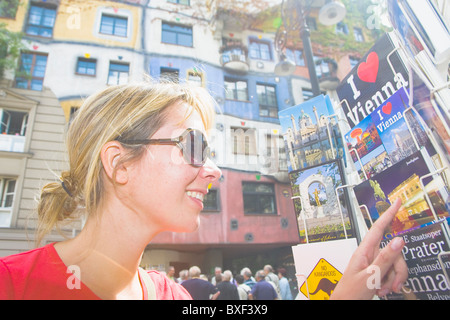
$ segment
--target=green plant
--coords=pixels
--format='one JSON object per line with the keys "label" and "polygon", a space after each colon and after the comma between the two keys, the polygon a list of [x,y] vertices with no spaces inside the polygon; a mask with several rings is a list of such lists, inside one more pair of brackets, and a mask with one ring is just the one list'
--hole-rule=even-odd
{"label": "green plant", "polygon": [[25,46],[22,42],[22,33],[9,31],[5,23],[0,23],[0,79],[3,79],[4,73],[6,70],[15,68],[17,59],[19,56],[22,49],[25,49]]}

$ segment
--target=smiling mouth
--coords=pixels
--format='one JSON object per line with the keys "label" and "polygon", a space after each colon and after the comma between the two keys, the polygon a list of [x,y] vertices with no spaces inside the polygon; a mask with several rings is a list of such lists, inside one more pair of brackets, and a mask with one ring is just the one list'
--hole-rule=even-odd
{"label": "smiling mouth", "polygon": [[187,191],[186,193],[187,195],[188,196],[192,198],[196,199],[202,202],[203,202],[204,196],[204,194],[200,192],[191,191]]}

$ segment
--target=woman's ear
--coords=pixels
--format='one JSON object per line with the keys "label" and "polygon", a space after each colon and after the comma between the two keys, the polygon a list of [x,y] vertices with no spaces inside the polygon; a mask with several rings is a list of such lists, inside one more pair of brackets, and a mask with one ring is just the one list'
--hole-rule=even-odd
{"label": "woman's ear", "polygon": [[[118,164],[121,162],[119,161],[125,154],[125,150],[119,142],[115,141],[109,141],[102,147],[101,154],[101,159],[106,175],[114,182],[119,184],[123,184],[127,183],[128,179],[128,174],[127,169],[124,163]],[[115,173],[115,180],[114,177],[114,171]]]}

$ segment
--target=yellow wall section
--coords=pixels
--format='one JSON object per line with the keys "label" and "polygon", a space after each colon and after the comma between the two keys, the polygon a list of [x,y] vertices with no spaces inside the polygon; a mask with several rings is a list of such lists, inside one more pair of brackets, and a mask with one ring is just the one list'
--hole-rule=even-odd
{"label": "yellow wall section", "polygon": [[[53,40],[59,40],[76,41],[93,42],[110,46],[126,47],[135,48],[137,43],[138,31],[140,20],[140,8],[121,3],[108,1],[82,0],[61,0],[54,29]],[[132,22],[127,25],[132,27],[129,41],[114,41],[111,35],[108,40],[97,36],[98,30],[95,22],[100,19],[99,10],[101,7],[106,8],[111,8],[113,13],[121,14],[121,10],[126,10],[131,13]]]}
{"label": "yellow wall section", "polygon": [[19,6],[18,6],[15,19],[13,18],[0,18],[0,23],[6,23],[7,25],[7,29],[13,32],[21,32],[25,21],[28,10],[28,1],[26,0],[21,0]]}
{"label": "yellow wall section", "polygon": [[60,103],[64,113],[66,121],[69,122],[70,118],[70,112],[72,107],[80,107],[83,103],[85,101],[78,99],[74,99],[76,100],[68,100],[60,101]]}
{"label": "yellow wall section", "polygon": [[[137,39],[141,18],[141,8],[139,7],[111,1],[85,0],[61,0],[59,5],[53,32],[53,40],[64,40],[70,42],[89,42],[109,46],[127,47],[137,49],[140,43]],[[99,24],[97,27],[95,22],[100,19],[99,8],[110,8],[111,13],[121,15],[121,9],[131,13],[130,19],[133,20],[128,25],[131,29],[129,38],[116,37],[121,41],[115,41],[114,36],[98,37]],[[0,18],[0,23],[6,23],[10,31],[18,32],[24,30],[28,17],[30,1],[22,0],[18,7],[15,19],[9,18]]]}

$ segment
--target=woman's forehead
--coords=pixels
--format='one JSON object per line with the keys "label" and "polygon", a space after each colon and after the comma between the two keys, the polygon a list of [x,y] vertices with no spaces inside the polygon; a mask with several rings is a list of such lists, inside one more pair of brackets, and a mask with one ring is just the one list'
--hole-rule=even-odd
{"label": "woman's forehead", "polygon": [[182,133],[185,129],[190,128],[199,130],[205,133],[205,127],[201,116],[197,110],[192,106],[185,102],[179,102],[169,107],[166,111],[167,113],[164,123],[154,136],[156,138],[157,133],[162,132],[166,133],[170,133],[174,135]]}

